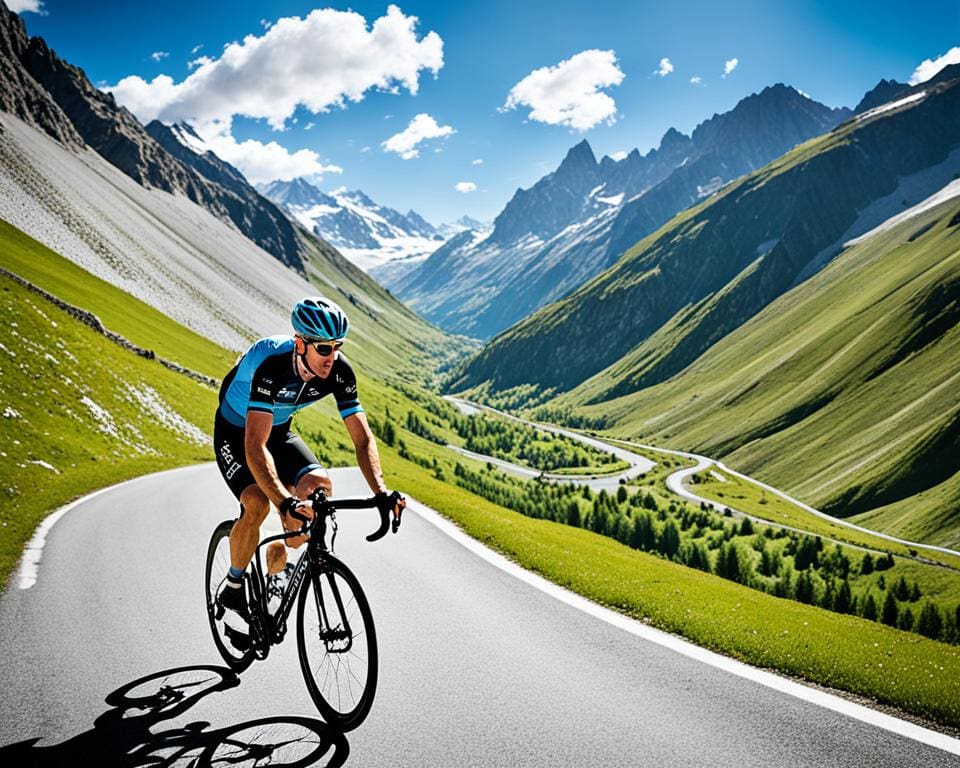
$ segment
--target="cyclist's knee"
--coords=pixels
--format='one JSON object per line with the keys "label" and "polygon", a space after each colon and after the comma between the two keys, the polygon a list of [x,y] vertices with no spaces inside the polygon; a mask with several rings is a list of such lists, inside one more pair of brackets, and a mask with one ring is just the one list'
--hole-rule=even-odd
{"label": "cyclist's knee", "polygon": [[307,473],[300,478],[296,486],[296,494],[299,498],[304,499],[310,494],[318,488],[321,488],[328,497],[332,492],[332,481],[323,469],[319,468]]}
{"label": "cyclist's knee", "polygon": [[251,523],[258,526],[263,523],[269,511],[270,506],[268,498],[259,487],[255,485],[250,485],[240,494],[241,512],[241,518],[246,523]]}

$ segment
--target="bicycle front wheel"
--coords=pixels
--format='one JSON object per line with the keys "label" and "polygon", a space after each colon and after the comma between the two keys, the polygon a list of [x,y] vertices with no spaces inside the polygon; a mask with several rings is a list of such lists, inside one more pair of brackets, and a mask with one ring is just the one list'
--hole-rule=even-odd
{"label": "bicycle front wheel", "polygon": [[229,520],[220,523],[214,531],[209,544],[206,565],[205,592],[208,617],[215,644],[222,658],[233,671],[239,673],[246,669],[253,662],[254,654],[252,646],[247,642],[246,647],[238,648],[235,640],[231,639],[231,634],[243,634],[227,623],[223,608],[217,604],[217,594],[227,576],[231,564],[229,538],[234,522]]}
{"label": "bicycle front wheel", "polygon": [[301,667],[310,695],[327,723],[344,731],[356,728],[366,717],[372,705],[376,687],[378,670],[378,657],[375,628],[369,605],[357,579],[344,563],[328,555],[318,570],[317,565],[311,564],[298,599],[297,639]]}

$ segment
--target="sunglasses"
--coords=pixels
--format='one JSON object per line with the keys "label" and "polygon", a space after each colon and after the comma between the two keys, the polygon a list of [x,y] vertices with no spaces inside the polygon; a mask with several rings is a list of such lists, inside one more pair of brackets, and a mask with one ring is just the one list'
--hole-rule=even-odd
{"label": "sunglasses", "polygon": [[341,349],[343,345],[343,341],[336,341],[332,343],[318,342],[308,342],[308,345],[312,347],[321,357],[327,357]]}

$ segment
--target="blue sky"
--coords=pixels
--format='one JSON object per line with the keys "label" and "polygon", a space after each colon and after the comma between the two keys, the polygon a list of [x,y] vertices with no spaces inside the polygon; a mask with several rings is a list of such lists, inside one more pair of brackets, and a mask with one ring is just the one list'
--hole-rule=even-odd
{"label": "blue sky", "polygon": [[[465,214],[492,220],[519,187],[528,187],[557,166],[569,148],[586,137],[597,155],[653,149],[670,126],[689,134],[697,124],[767,86],[781,81],[830,106],[853,106],[881,77],[907,81],[925,59],[935,60],[960,44],[960,3],[933,1],[912,12],[905,2],[746,1],[742,2],[476,2],[398,2],[389,19],[386,3],[250,2],[79,3],[44,0],[40,13],[23,11],[29,34],[41,35],[60,56],[84,69],[95,85],[112,86],[140,117],[193,115],[203,135],[252,178],[308,171],[321,189],[360,188],[379,202],[404,211],[413,208],[436,224]],[[234,43],[230,67],[222,60],[228,43]],[[326,15],[306,18],[321,7],[339,12]],[[37,0],[11,0],[23,7]]]}

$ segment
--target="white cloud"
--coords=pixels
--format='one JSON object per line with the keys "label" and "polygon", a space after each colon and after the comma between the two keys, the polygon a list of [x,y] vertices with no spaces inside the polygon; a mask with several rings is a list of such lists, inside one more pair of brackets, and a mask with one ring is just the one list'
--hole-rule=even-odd
{"label": "white cloud", "polygon": [[260,19],[260,24],[264,30],[268,30],[272,25],[272,22],[266,19]]}
{"label": "white cloud", "polygon": [[135,75],[124,78],[110,89],[120,103],[132,110],[144,124],[155,118],[168,123],[184,120],[199,123],[229,120],[234,114],[266,120],[272,128],[280,131],[299,105],[316,114],[362,100],[369,89],[386,90],[404,88],[412,94],[418,92],[421,69],[437,73],[443,65],[443,40],[433,31],[418,39],[416,29],[418,19],[391,5],[385,14],[368,26],[365,18],[357,12],[318,8],[304,17],[281,18],[260,36],[248,35],[242,41],[227,44],[219,58],[200,65],[179,84],[163,73],[149,82]]}
{"label": "white cloud", "polygon": [[691,77],[690,82],[691,84],[696,85],[700,85],[702,84],[702,80],[701,76],[697,75]]}
{"label": "white cloud", "polygon": [[189,61],[187,65],[189,69],[193,69],[197,67],[206,65],[211,63],[214,61],[209,57],[205,56],[201,56],[193,60]]}
{"label": "white cloud", "polygon": [[406,129],[388,138],[388,139],[380,144],[386,152],[395,152],[406,160],[415,158],[419,156],[418,144],[425,140],[444,137],[454,134],[456,130],[451,126],[439,126],[433,117],[425,113],[421,113],[414,117]]}
{"label": "white cloud", "polygon": [[629,155],[626,151],[621,150],[611,153],[610,157],[614,160],[619,162],[625,159]]}
{"label": "white cloud", "polygon": [[152,53],[151,53],[150,57],[153,61],[158,62],[170,56],[169,52],[165,51],[157,51]]}
{"label": "white cloud", "polygon": [[197,44],[192,48],[190,53],[193,55],[197,53],[203,48],[203,44]]}
{"label": "white cloud", "polygon": [[738,58],[733,58],[725,62],[723,77],[721,77],[725,78],[736,69],[739,63]]}
{"label": "white cloud", "polygon": [[669,59],[665,57],[660,60],[658,69],[653,73],[663,77],[664,77],[674,71],[674,66]]}
{"label": "white cloud", "polygon": [[463,193],[469,193],[475,191],[477,188],[476,184],[472,182],[460,181],[455,186],[456,191]]}
{"label": "white cloud", "polygon": [[18,13],[31,12],[46,15],[42,0],[6,0],[6,4],[9,10],[14,13]]}
{"label": "white cloud", "polygon": [[365,153],[370,152],[372,148],[368,145],[363,147],[359,150],[360,152],[361,153]]}
{"label": "white cloud", "polygon": [[576,130],[585,131],[602,122],[613,123],[616,117],[616,105],[613,99],[601,89],[621,84],[625,76],[618,66],[615,51],[590,49],[579,53],[555,65],[534,70],[512,88],[501,111],[506,111],[522,106],[530,107],[529,119],[552,125],[565,125]]}
{"label": "white cloud", "polygon": [[924,82],[930,79],[948,65],[960,63],[960,47],[954,47],[933,61],[929,59],[925,60],[915,69],[908,82],[911,85],[916,85]]}
{"label": "white cloud", "polygon": [[479,159],[474,159],[471,164],[476,166],[477,165],[482,165],[484,161],[482,160],[484,159],[477,158]]}
{"label": "white cloud", "polygon": [[264,143],[250,139],[238,142],[232,135],[230,122],[214,122],[199,126],[195,129],[217,156],[240,169],[248,180],[253,184],[275,180],[289,180],[301,176],[311,175],[340,174],[343,169],[338,166],[325,164],[316,152],[306,149],[292,152],[274,141]]}

